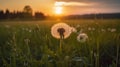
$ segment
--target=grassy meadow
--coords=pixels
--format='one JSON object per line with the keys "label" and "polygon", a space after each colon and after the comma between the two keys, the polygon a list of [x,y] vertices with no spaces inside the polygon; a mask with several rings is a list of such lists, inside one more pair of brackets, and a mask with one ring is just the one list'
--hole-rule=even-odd
{"label": "grassy meadow", "polygon": [[[55,20],[47,21],[1,21],[0,24],[0,67],[120,67],[120,20],[118,19],[105,19],[107,20],[102,19],[96,20],[87,20],[83,19],[85,20],[72,20],[54,21]],[[55,24],[60,22],[66,23],[77,30],[77,32],[72,32],[70,36],[62,41],[62,49],[60,52],[60,40],[55,38],[51,35],[51,27]],[[77,41],[77,37],[80,31],[81,31],[88,35],[88,40],[85,42],[80,43],[82,42]]]}

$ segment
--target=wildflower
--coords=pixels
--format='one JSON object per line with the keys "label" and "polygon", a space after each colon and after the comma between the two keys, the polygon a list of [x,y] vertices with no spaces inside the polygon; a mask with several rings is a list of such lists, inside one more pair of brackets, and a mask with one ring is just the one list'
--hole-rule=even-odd
{"label": "wildflower", "polygon": [[65,23],[58,23],[54,25],[53,25],[51,29],[51,32],[52,36],[58,39],[63,38],[64,39],[70,36],[71,32],[71,27]]}
{"label": "wildflower", "polygon": [[77,36],[77,40],[80,42],[85,42],[88,38],[87,34],[83,33],[81,33]]}

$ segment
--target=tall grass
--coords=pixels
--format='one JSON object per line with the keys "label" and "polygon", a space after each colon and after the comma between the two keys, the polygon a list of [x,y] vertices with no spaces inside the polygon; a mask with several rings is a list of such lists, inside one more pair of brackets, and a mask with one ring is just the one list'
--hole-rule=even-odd
{"label": "tall grass", "polygon": [[[120,20],[65,20],[59,22],[64,22],[70,25],[71,26],[76,28],[78,32],[76,33],[72,33],[68,38],[64,40],[60,40],[53,38],[50,32],[50,30],[53,24],[58,23],[57,21],[46,21],[24,22],[22,23],[21,21],[17,22],[1,22],[0,25],[0,66],[3,67],[119,67],[120,65],[120,48],[119,44],[120,38],[119,34],[120,32]],[[88,35],[89,38],[88,41],[87,41],[83,43],[78,42],[77,39],[76,40],[78,34],[81,30]],[[114,29],[117,31],[112,31],[110,30]],[[78,25],[79,25],[79,27],[75,27]]]}

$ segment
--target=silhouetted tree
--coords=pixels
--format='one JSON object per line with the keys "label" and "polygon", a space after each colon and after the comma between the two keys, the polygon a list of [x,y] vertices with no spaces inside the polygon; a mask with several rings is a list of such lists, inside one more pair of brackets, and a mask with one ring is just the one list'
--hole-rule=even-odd
{"label": "silhouetted tree", "polygon": [[8,19],[10,18],[10,13],[9,9],[6,9],[5,14],[5,18]]}
{"label": "silhouetted tree", "polygon": [[0,19],[4,19],[4,11],[2,10],[0,10]]}
{"label": "silhouetted tree", "polygon": [[26,13],[32,14],[32,8],[28,5],[25,6],[23,11]]}
{"label": "silhouetted tree", "polygon": [[27,18],[32,18],[32,8],[28,5],[26,5],[23,10],[25,20]]}
{"label": "silhouetted tree", "polygon": [[35,18],[38,19],[45,19],[45,17],[44,13],[40,12],[35,12]]}

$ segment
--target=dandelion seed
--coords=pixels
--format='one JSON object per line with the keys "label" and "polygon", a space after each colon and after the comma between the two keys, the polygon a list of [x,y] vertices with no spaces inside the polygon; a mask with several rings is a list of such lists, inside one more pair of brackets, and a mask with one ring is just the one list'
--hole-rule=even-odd
{"label": "dandelion seed", "polygon": [[52,36],[58,39],[62,38],[60,37],[64,38],[64,39],[69,37],[71,33],[71,27],[65,23],[58,23],[54,25],[53,25],[51,29],[51,32]]}
{"label": "dandelion seed", "polygon": [[80,42],[85,42],[88,38],[87,34],[83,33],[81,33],[77,36],[77,40]]}

